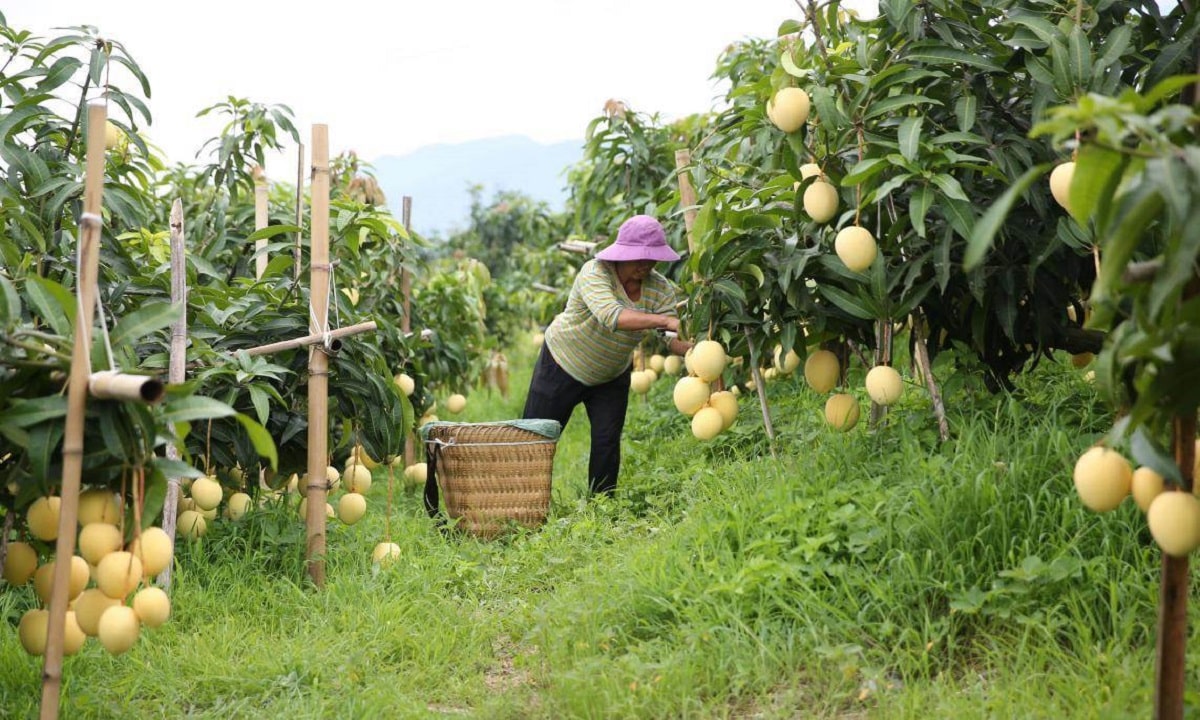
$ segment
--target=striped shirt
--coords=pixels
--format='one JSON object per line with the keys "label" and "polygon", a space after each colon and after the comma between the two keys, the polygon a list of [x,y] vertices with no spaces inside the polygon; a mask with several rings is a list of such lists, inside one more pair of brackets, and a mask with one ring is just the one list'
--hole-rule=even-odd
{"label": "striped shirt", "polygon": [[545,333],[545,343],[562,369],[584,385],[593,386],[607,382],[619,376],[630,366],[632,353],[646,332],[617,330],[618,317],[622,309],[632,309],[650,313],[674,315],[679,296],[677,288],[662,274],[652,271],[643,282],[641,296],[637,302],[630,300],[618,279],[612,263],[592,259],[585,263],[577,273],[565,309],[555,317]]}

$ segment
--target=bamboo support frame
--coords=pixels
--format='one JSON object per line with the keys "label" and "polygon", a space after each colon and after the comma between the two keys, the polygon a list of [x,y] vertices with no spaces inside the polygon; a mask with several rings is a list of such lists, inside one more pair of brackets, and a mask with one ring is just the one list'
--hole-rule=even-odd
{"label": "bamboo support frame", "polygon": [[48,631],[43,668],[40,718],[50,720],[58,717],[62,679],[62,668],[70,566],[69,558],[74,555],[82,469],[84,428],[87,399],[92,329],[95,315],[100,245],[102,234],[102,206],[105,163],[105,126],[107,118],[106,103],[95,99],[87,105],[86,161],[84,199],[79,248],[78,304],[68,386],[67,411],[62,447],[62,478],[60,492],[61,503],[55,552],[56,559],[49,609]]}
{"label": "bamboo support frame", "polygon": [[[328,380],[329,356],[324,347],[318,346],[309,356],[308,401],[309,405],[307,466],[308,470],[306,523],[307,529],[307,558],[309,575],[315,586],[323,589],[325,579],[326,519],[325,509],[327,493],[326,472],[328,465]],[[312,130],[312,150],[310,264],[310,281],[311,323],[324,323],[327,327],[331,270],[329,250],[329,203],[330,185],[328,151],[328,126],[316,123]],[[311,324],[312,334],[324,334],[327,328]]]}
{"label": "bamboo support frame", "polygon": [[254,347],[244,350],[249,356],[255,356],[266,355],[307,346],[322,344],[328,336],[330,346],[325,350],[335,353],[341,348],[340,338],[346,337],[377,330],[377,324],[374,320],[331,330],[327,333],[318,331],[302,337]]}
{"label": "bamboo support frame", "polygon": [[88,385],[89,394],[94,398],[154,404],[162,400],[165,393],[165,387],[162,382],[153,377],[123,373],[111,370],[94,372],[89,376]]}
{"label": "bamboo support frame", "polygon": [[[186,373],[187,317],[187,296],[186,253],[182,202],[178,198],[173,201],[170,218],[171,272],[171,302],[182,307],[183,311],[178,319],[171,325],[171,344],[168,373],[168,383],[179,384],[184,382]],[[181,477],[173,476],[168,478],[167,494],[163,509],[162,527],[173,545],[175,536],[177,507],[180,491]],[[168,592],[171,585],[173,563],[168,563],[158,577],[159,584]],[[173,460],[181,460],[179,448],[172,442],[166,445],[166,458]]]}
{"label": "bamboo support frame", "polygon": [[[401,330],[408,336],[411,332],[411,295],[412,277],[406,268],[402,268],[401,277],[402,309]],[[405,429],[405,439],[403,451],[404,464],[406,468],[413,463],[415,455],[415,441],[410,427]],[[411,233],[412,197],[407,195],[402,197],[402,223],[406,233]],[[389,518],[390,516],[390,503],[389,505]]]}

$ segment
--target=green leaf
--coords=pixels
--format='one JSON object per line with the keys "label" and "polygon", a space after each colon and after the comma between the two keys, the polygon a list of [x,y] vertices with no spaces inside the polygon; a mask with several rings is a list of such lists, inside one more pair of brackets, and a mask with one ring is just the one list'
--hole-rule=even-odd
{"label": "green leaf", "polygon": [[874,119],[899,109],[912,106],[927,105],[942,106],[941,101],[926,96],[911,94],[903,94],[889,97],[876,101],[867,106],[867,110],[863,117],[865,119]]}
{"label": "green leaf", "polygon": [[905,54],[903,59],[908,62],[925,62],[933,64],[961,64],[993,72],[1003,72],[1004,68],[988,57],[980,53],[974,53],[957,50],[940,44],[934,45],[914,46]]}
{"label": "green leaf", "polygon": [[169,326],[180,318],[184,310],[182,304],[173,305],[168,302],[148,302],[135,311],[128,314],[117,323],[112,332],[111,339],[114,346],[137,342],[151,333]]}
{"label": "green leaf", "polygon": [[787,49],[781,54],[780,61],[780,65],[788,74],[798,78],[807,79],[811,71],[810,70],[801,68],[795,64],[791,50]]}
{"label": "green leaf", "polygon": [[852,187],[868,180],[887,168],[889,164],[885,158],[867,158],[855,164],[843,178],[841,184],[846,187]]}
{"label": "green leaf", "polygon": [[1179,75],[1166,78],[1156,84],[1144,94],[1139,103],[1140,108],[1145,112],[1150,111],[1162,101],[1175,96],[1186,87],[1200,82],[1200,75],[1193,74],[1189,75]]}
{"label": "green leaf", "polygon": [[37,424],[66,416],[67,400],[65,396],[54,395],[27,400],[14,399],[11,406],[6,409],[2,419],[4,425],[20,428],[30,427]]}
{"label": "green leaf", "polygon": [[945,197],[966,202],[970,202],[961,185],[956,178],[948,174],[942,173],[931,176],[930,180],[942,193]]}
{"label": "green leaf", "polygon": [[64,423],[43,423],[33,427],[29,433],[29,444],[27,450],[29,462],[29,473],[36,478],[43,478],[48,486],[55,486],[59,484],[51,476],[51,467],[64,431]]}
{"label": "green leaf", "polygon": [[157,468],[167,477],[188,478],[196,478],[205,475],[202,471],[187,463],[179,460],[173,460],[165,457],[157,456],[150,463]]}
{"label": "green leaf", "polygon": [[1053,163],[1043,163],[1026,171],[993,203],[975,225],[968,241],[963,263],[964,270],[969,272],[979,265],[993,245],[995,236],[1003,225],[1005,219],[1018,198],[1036,181],[1053,167]]}
{"label": "green leaf", "polygon": [[263,239],[268,239],[281,234],[293,234],[301,231],[301,228],[293,225],[272,225],[256,230],[245,238],[245,243],[251,243]]}
{"label": "green leaf", "polygon": [[1179,468],[1174,459],[1173,455],[1153,439],[1143,426],[1138,426],[1133,431],[1130,441],[1130,452],[1137,465],[1148,467],[1178,486],[1182,480]]}
{"label": "green leaf", "polygon": [[1143,239],[1148,226],[1157,219],[1164,206],[1164,200],[1155,187],[1144,186],[1134,191],[1135,195],[1120,204],[1119,213],[1120,220],[1102,242],[1101,253],[1101,270],[1093,289],[1092,304],[1099,305],[1106,303],[1117,285],[1132,255]]}
{"label": "green leaf", "polygon": [[728,278],[722,278],[713,283],[714,289],[727,297],[733,298],[744,303],[748,300],[744,290],[732,280]]}
{"label": "green leaf", "polygon": [[19,323],[21,319],[22,307],[21,301],[14,285],[5,274],[0,274],[0,331]]}
{"label": "green leaf", "polygon": [[1128,159],[1123,153],[1089,143],[1079,150],[1070,189],[1070,214],[1085,228],[1089,219],[1099,212],[1097,219],[1097,232],[1104,233],[1113,203],[1112,199]]}
{"label": "green leaf", "polygon": [[163,421],[172,424],[198,420],[222,418],[231,416],[235,414],[235,410],[227,404],[211,398],[200,396],[190,396],[174,400],[169,400],[164,404]]}
{"label": "green leaf", "polygon": [[970,237],[977,220],[972,203],[967,201],[949,198],[938,204],[950,225],[959,236],[965,239]]}
{"label": "green leaf", "polygon": [[27,277],[26,293],[31,305],[31,310],[50,326],[56,334],[66,337],[73,337],[76,302],[75,296],[63,286],[53,281],[35,275]]}
{"label": "green leaf", "polygon": [[266,391],[254,383],[246,387],[250,396],[260,423],[264,425],[268,422],[270,407],[269,397]]}
{"label": "green leaf", "polygon": [[934,192],[926,185],[921,185],[911,194],[909,206],[910,220],[919,237],[925,238],[926,234],[925,218],[934,198]]}
{"label": "green leaf", "polygon": [[1073,83],[1076,87],[1083,88],[1087,87],[1092,78],[1092,63],[1091,48],[1086,34],[1080,26],[1076,25],[1072,29],[1068,37],[1069,57],[1069,65]]}
{"label": "green leaf", "polygon": [[901,124],[898,132],[899,148],[902,155],[910,161],[915,161],[918,153],[923,119],[920,115],[905,118]]}
{"label": "green leaf", "polygon": [[969,132],[973,127],[975,122],[977,105],[977,98],[973,95],[965,95],[957,100],[955,104],[955,113],[958,124],[959,131],[964,132]]}
{"label": "green leaf", "polygon": [[820,285],[819,290],[820,294],[831,302],[837,307],[854,317],[865,320],[872,320],[876,318],[875,308],[866,299],[853,295],[839,288],[829,285]]}
{"label": "green leaf", "polygon": [[756,264],[748,264],[741,268],[741,269],[751,275],[756,279],[758,288],[761,288],[765,282],[764,272]]}
{"label": "green leaf", "polygon": [[275,444],[267,430],[261,425],[245,414],[237,413],[236,417],[247,433],[256,452],[262,457],[267,459],[272,469],[278,469],[278,454]]}
{"label": "green leaf", "polygon": [[1056,25],[1039,15],[1025,14],[1015,15],[1005,20],[1005,22],[1024,26],[1031,30],[1042,42],[1048,44],[1056,40],[1062,40],[1062,34]]}

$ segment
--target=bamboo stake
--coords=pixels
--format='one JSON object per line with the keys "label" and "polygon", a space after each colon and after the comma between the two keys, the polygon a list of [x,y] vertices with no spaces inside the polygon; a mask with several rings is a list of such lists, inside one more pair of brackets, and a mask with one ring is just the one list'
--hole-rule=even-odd
{"label": "bamboo stake", "polygon": [[95,313],[102,220],[101,216],[105,162],[105,141],[106,105],[102,99],[88,102],[88,118],[85,185],[79,251],[78,302],[68,388],[68,407],[63,438],[61,500],[54,574],[49,609],[48,633],[45,651],[40,718],[50,720],[58,717],[62,676],[63,645],[68,597],[70,558],[74,555],[83,455],[84,427],[90,368],[91,334]]}
{"label": "bamboo stake", "polygon": [[[318,588],[323,588],[325,576],[324,557],[325,551],[328,425],[328,348],[316,345],[310,355],[309,366],[308,401],[309,405],[307,465],[308,469],[307,502],[307,554],[309,575]],[[312,148],[313,162],[311,183],[310,274],[311,329],[314,334],[328,331],[329,288],[331,271],[329,251],[329,204],[330,182],[328,160],[328,126],[323,124],[315,124],[312,131]]]}
{"label": "bamboo stake", "polygon": [[913,314],[913,332],[916,336],[913,343],[915,360],[923,377],[932,402],[939,429],[939,436],[942,442],[949,440],[949,429],[943,400],[935,378],[933,374],[927,346],[927,324],[923,315]]}
{"label": "bamboo stake", "polygon": [[[1160,586],[1158,629],[1156,647],[1154,715],[1155,720],[1182,720],[1184,705],[1188,618],[1187,603],[1189,588],[1189,564],[1187,556],[1175,557],[1163,553]],[[1173,422],[1173,440],[1176,462],[1180,470],[1182,483],[1178,491],[1193,492],[1197,421],[1194,413],[1190,416],[1176,416]]]}
{"label": "bamboo stake", "polygon": [[[268,211],[268,184],[261,167],[255,167],[255,230],[260,230],[268,226],[269,222]],[[256,279],[261,280],[266,271],[268,263],[267,240],[263,238],[256,241]]]}
{"label": "bamboo stake", "polygon": [[[178,198],[173,202],[170,217],[171,272],[171,303],[181,305],[184,311],[172,325],[168,380],[170,384],[184,383],[186,372],[187,317],[186,311],[188,287],[187,283],[184,226],[182,203]],[[181,478],[173,476],[168,478],[168,488],[163,510],[163,529],[170,541],[174,543]],[[158,582],[166,591],[170,590],[173,563],[168,563],[158,577]],[[167,443],[166,455],[169,460],[180,460],[180,454],[176,443]]]}
{"label": "bamboo stake", "polygon": [[[401,281],[402,304],[403,314],[401,321],[401,329],[406,335],[411,333],[411,293],[412,277],[406,268],[402,268]],[[412,464],[415,456],[415,443],[411,428],[405,428],[405,440],[403,452],[404,462],[406,468]],[[407,234],[411,232],[412,197],[407,195],[402,197],[402,222]]]}
{"label": "bamboo stake", "polygon": [[[302,143],[298,143],[297,150],[297,172],[295,225],[302,229],[304,205],[303,201],[304,175],[305,165],[304,161],[305,155],[305,148]],[[293,250],[294,268],[294,279],[298,281],[301,275],[302,259],[302,231],[297,231]]]}
{"label": "bamboo stake", "polygon": [[[689,255],[695,254],[695,245],[693,229],[697,212],[695,207],[697,203],[697,197],[689,175],[686,169],[691,163],[690,150],[686,149],[680,149],[675,152],[675,161],[684,219]],[[697,272],[693,272],[693,282],[699,282],[700,278]]]}
{"label": "bamboo stake", "polygon": [[[261,166],[255,166],[255,231],[260,230],[268,226],[269,222],[268,192],[268,185],[265,175]],[[268,263],[267,244],[267,239],[261,239],[256,242],[256,280],[261,280],[266,271]],[[268,488],[266,481],[266,468],[259,465],[259,488]],[[298,269],[299,265],[294,262],[294,266]]]}

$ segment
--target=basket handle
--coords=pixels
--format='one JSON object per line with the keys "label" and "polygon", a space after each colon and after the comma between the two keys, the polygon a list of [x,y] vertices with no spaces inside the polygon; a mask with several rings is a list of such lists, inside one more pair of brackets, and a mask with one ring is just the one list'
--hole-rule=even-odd
{"label": "basket handle", "polygon": [[442,443],[434,441],[426,442],[427,468],[427,477],[424,490],[424,503],[428,516],[437,520],[438,528],[444,527],[446,519],[441,513],[439,503],[439,488],[436,478],[437,462],[441,454]]}

